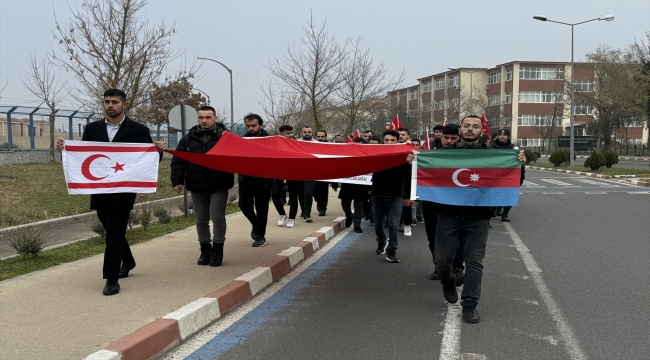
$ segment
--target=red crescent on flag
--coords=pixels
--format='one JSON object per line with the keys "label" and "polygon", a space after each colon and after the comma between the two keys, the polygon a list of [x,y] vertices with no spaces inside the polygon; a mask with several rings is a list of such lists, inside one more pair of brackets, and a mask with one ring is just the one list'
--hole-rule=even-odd
{"label": "red crescent on flag", "polygon": [[106,158],[110,160],[108,156],[100,154],[95,154],[90,156],[84,160],[81,166],[81,172],[84,177],[90,180],[94,181],[98,181],[103,179],[107,177],[109,175],[102,177],[95,177],[95,176],[91,174],[90,169],[91,163],[95,160],[99,158]]}

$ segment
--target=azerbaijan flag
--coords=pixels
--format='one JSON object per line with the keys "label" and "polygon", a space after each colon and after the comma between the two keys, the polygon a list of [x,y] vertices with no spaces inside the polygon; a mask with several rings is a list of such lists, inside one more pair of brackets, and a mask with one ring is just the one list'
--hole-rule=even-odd
{"label": "azerbaijan flag", "polygon": [[519,193],[521,170],[521,164],[517,159],[518,150],[490,149],[447,149],[449,150],[423,151],[419,152],[413,162],[412,185],[412,191],[411,198],[450,205],[465,206],[517,206]]}

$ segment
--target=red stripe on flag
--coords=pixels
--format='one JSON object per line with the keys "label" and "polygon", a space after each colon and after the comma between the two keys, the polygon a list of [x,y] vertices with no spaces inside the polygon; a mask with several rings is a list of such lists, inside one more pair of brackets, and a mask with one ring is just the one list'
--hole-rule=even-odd
{"label": "red stripe on flag", "polygon": [[131,147],[109,146],[74,146],[65,146],[65,151],[78,152],[158,152],[158,150],[155,146],[147,147]]}
{"label": "red stripe on flag", "polygon": [[[424,169],[420,168],[417,173],[417,185],[432,187],[457,187],[502,188],[516,187],[520,187],[520,182],[521,168],[471,168],[462,170],[455,168],[428,168]],[[456,184],[453,178],[456,173],[456,180],[460,185]],[[472,181],[473,177],[477,181]]]}
{"label": "red stripe on flag", "polygon": [[157,182],[148,182],[126,181],[119,182],[108,182],[86,183],[67,183],[69,189],[89,189],[112,188],[119,188],[123,187],[138,188],[157,188]]}

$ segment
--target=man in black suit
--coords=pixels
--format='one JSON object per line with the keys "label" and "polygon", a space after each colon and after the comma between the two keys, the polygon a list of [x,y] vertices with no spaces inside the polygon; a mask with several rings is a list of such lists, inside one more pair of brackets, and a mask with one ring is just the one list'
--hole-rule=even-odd
{"label": "man in black suit", "polygon": [[[97,216],[106,231],[106,246],[104,255],[103,278],[107,280],[103,291],[103,295],[113,295],[119,293],[120,287],[117,279],[127,277],[130,270],[134,268],[136,264],[125,236],[130,212],[133,208],[136,197],[136,193],[117,193],[113,194],[94,194],[90,196],[90,210],[97,210]],[[126,100],[126,95],[123,91],[116,89],[110,89],[105,92],[102,104],[107,118],[89,123],[84,130],[82,141],[141,143],[154,143],[160,152],[166,148],[165,142],[160,141],[153,142],[149,128],[126,117],[125,113],[129,104]],[[58,138],[56,146],[57,151],[63,151],[64,139]]]}

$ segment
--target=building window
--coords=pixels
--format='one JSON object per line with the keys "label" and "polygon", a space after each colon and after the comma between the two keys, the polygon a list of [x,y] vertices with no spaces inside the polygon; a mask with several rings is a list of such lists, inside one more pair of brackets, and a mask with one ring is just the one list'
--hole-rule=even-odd
{"label": "building window", "polygon": [[508,81],[512,80],[513,73],[513,69],[512,68],[508,68],[507,70],[506,68],[506,81]]}
{"label": "building window", "polygon": [[423,93],[427,93],[432,91],[432,82],[430,81],[428,81],[424,83]]}
{"label": "building window", "polygon": [[408,115],[411,117],[417,117],[418,113],[418,110],[416,109],[410,109],[412,110],[408,110]]}
{"label": "building window", "polygon": [[521,67],[519,71],[519,75],[520,79],[550,80],[555,80],[564,78],[564,68],[549,68],[527,67]]}
{"label": "building window", "polygon": [[425,111],[429,112],[433,110],[433,104],[431,103],[427,103],[423,104],[423,111]]}
{"label": "building window", "polygon": [[400,90],[400,96],[405,96],[407,95],[407,91],[406,90],[402,90],[401,92]]}
{"label": "building window", "polygon": [[416,100],[418,97],[418,93],[416,89],[414,90],[410,90],[409,95],[410,93],[410,100]]}
{"label": "building window", "polygon": [[436,79],[436,90],[446,89],[445,88],[445,81],[444,77],[442,78]]}
{"label": "building window", "polygon": [[509,104],[512,103],[512,93],[506,93],[505,96],[505,104]]}
{"label": "building window", "polygon": [[442,110],[446,109],[446,102],[443,100],[442,100],[435,103],[435,109],[438,110]]}
{"label": "building window", "polygon": [[640,138],[628,138],[627,140],[627,144],[630,145],[642,145],[642,139]]}
{"label": "building window", "polygon": [[500,105],[500,94],[495,95],[489,96],[488,96],[487,100],[488,100],[487,106],[495,106]]}
{"label": "building window", "polygon": [[448,82],[448,87],[451,87],[458,88],[459,84],[459,75],[452,75],[454,76],[450,76]]}
{"label": "building window", "polygon": [[457,109],[459,106],[459,98],[454,98],[449,100],[449,107],[453,109]]}
{"label": "building window", "polygon": [[577,80],[579,81],[574,81],[574,88],[576,92],[589,92],[593,91],[593,85],[592,81],[588,80]]}
{"label": "building window", "polygon": [[573,110],[574,115],[592,115],[593,111],[593,107],[589,105],[577,104],[575,104],[574,107],[574,112]]}
{"label": "building window", "polygon": [[543,141],[543,139],[539,138],[524,138],[522,139],[517,139],[517,144],[522,147],[537,147],[544,146],[544,147],[548,146],[550,138]]}
{"label": "building window", "polygon": [[[518,126],[550,126],[553,121],[553,115],[528,114],[522,114],[518,116]],[[559,119],[555,119],[557,120],[553,124],[554,126],[559,124]]]}
{"label": "building window", "polygon": [[511,116],[505,116],[504,119],[505,125],[503,126],[507,127],[511,127],[512,123],[512,119]]}
{"label": "building window", "polygon": [[501,81],[501,71],[494,71],[496,72],[489,73],[488,76],[488,84],[500,83]]}
{"label": "building window", "polygon": [[554,103],[559,100],[561,101],[562,94],[548,91],[524,91],[520,92],[519,91],[518,100],[521,103]]}

